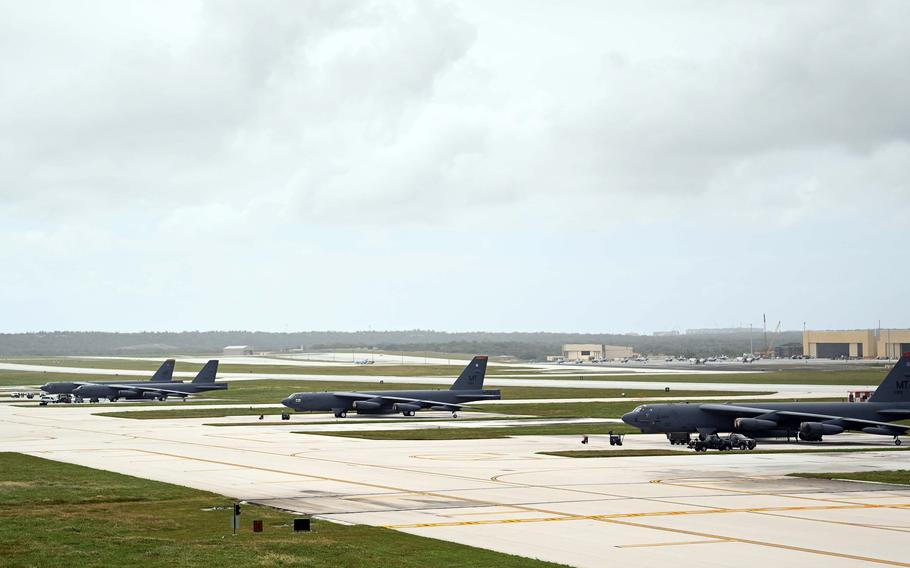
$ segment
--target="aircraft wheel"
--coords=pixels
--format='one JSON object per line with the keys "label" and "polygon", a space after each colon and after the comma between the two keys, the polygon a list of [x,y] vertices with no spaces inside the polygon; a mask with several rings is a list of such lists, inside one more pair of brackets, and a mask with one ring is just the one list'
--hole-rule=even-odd
{"label": "aircraft wheel", "polygon": [[452,413],[452,418],[457,418],[457,413],[455,412]]}
{"label": "aircraft wheel", "polygon": [[747,448],[747,444],[745,443],[741,443],[739,447],[739,448],[741,451],[745,451]]}
{"label": "aircraft wheel", "polygon": [[346,411],[342,411],[340,414],[341,419],[342,418],[346,418]]}
{"label": "aircraft wheel", "polygon": [[902,443],[902,442],[899,438],[895,437],[894,442],[896,446],[900,446]]}

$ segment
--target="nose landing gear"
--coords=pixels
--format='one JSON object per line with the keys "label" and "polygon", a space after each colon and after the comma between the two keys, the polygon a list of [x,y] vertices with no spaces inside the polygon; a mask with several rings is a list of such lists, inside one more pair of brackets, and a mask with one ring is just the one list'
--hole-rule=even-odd
{"label": "nose landing gear", "polygon": [[896,446],[900,446],[902,443],[902,442],[898,436],[895,436],[894,439],[894,443]]}

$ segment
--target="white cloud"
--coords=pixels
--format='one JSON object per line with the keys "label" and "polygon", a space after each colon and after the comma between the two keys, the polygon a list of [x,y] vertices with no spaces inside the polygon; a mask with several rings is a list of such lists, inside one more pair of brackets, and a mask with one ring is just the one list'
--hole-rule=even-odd
{"label": "white cloud", "polygon": [[[826,317],[833,294],[850,294],[822,268],[849,249],[803,246],[818,238],[848,246],[877,234],[894,242],[907,238],[903,226],[882,217],[907,215],[910,77],[905,73],[910,37],[903,30],[910,8],[905,2],[879,2],[859,12],[848,2],[718,4],[701,2],[612,5],[585,1],[568,8],[543,2],[463,4],[407,1],[229,3],[225,2],[0,4],[0,95],[0,237],[5,245],[0,260],[20,271],[0,286],[10,302],[31,307],[12,311],[9,328],[60,327],[281,326],[277,312],[298,314],[293,327],[473,327],[464,307],[482,298],[496,328],[618,329],[699,325],[689,299],[722,305],[709,321],[742,321],[730,312],[753,309],[749,294],[769,303],[787,295],[786,279],[764,279],[765,266],[744,265],[700,284],[702,268],[757,257],[770,264],[793,250],[811,250],[821,265],[810,270],[783,261],[784,270],[832,291],[815,298],[787,299],[779,309],[804,312],[798,320]],[[873,306],[857,293],[844,325],[864,311],[888,309],[897,298],[877,297]],[[573,295],[631,298],[603,313]],[[880,265],[891,259],[888,246],[850,252]],[[878,274],[841,280],[871,288]]]}

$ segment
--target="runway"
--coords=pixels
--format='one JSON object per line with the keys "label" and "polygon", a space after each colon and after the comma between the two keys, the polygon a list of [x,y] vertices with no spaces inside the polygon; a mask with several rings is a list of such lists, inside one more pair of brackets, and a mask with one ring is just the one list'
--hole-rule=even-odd
{"label": "runway", "polygon": [[[508,376],[487,375],[485,381],[486,388],[507,387],[545,387],[591,389],[620,389],[663,390],[668,387],[674,390],[703,391],[771,392],[787,393],[791,397],[845,397],[847,392],[874,389],[876,385],[811,385],[778,383],[672,382],[633,380],[617,380],[612,377],[621,375],[595,376],[588,378],[547,378],[540,375]],[[381,376],[297,374],[281,373],[218,373],[218,381],[243,381],[269,379],[274,380],[340,382],[417,384],[447,386],[451,385],[453,378],[447,377]],[[148,377],[149,371],[124,370],[21,364],[0,362],[0,370],[35,372],[54,372],[105,376]],[[173,372],[175,378],[187,379],[195,376],[195,372]],[[700,374],[712,374],[717,372],[706,371]]]}
{"label": "runway", "polygon": [[[222,419],[135,420],[94,417],[90,407],[44,408],[1,405],[0,410],[0,451],[14,451],[193,487],[346,523],[363,523],[578,566],[630,565],[723,566],[908,566],[904,537],[910,530],[910,487],[790,478],[784,474],[809,471],[907,469],[909,453],[889,451],[891,439],[851,434],[831,437],[821,448],[874,446],[883,451],[833,454],[723,454],[577,459],[546,456],[537,452],[582,448],[576,436],[533,436],[488,440],[438,441],[377,441],[295,434],[286,425],[222,428],[203,425]],[[624,449],[671,448],[661,436],[627,436]],[[586,449],[610,449],[605,437],[593,436]],[[773,448],[798,449],[807,445],[780,443]]]}

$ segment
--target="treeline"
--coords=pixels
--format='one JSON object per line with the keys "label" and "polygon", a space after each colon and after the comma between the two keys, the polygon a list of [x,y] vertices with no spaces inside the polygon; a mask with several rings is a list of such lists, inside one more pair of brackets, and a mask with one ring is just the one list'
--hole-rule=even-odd
{"label": "treeline", "polygon": [[[610,334],[495,332],[474,332],[452,333],[424,330],[342,332],[320,331],[285,333],[236,331],[140,332],[133,333],[81,332],[59,331],[0,335],[0,356],[60,355],[143,355],[219,353],[227,345],[248,345],[256,351],[286,351],[300,349],[310,351],[352,348],[413,352],[483,353],[495,356],[509,356],[524,360],[542,360],[548,355],[559,355],[564,343],[587,343],[630,346],[638,353],[649,355],[665,354],[691,357],[717,355],[737,356],[750,351],[749,332],[712,335],[646,336]],[[768,338],[776,344],[801,343],[802,337],[800,331],[786,331],[775,340]],[[760,331],[751,335],[753,349],[757,352],[765,350],[764,337]]]}

